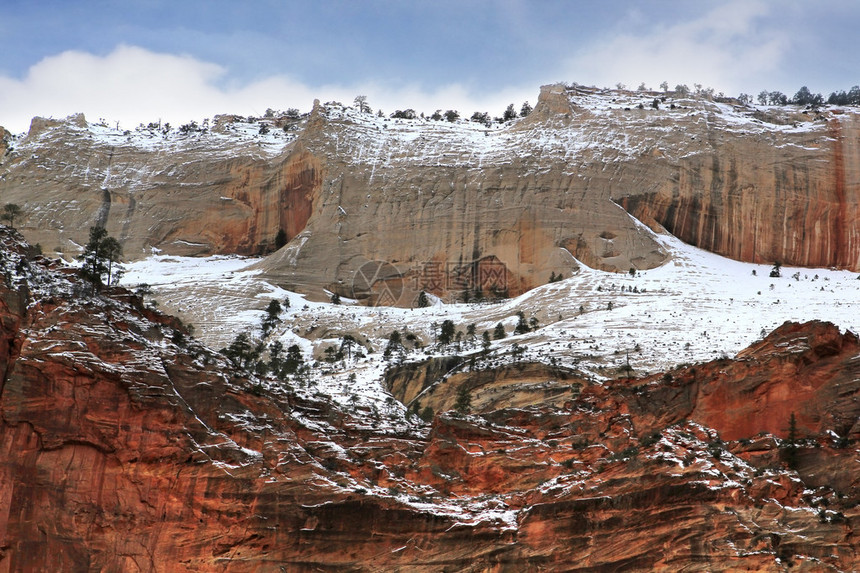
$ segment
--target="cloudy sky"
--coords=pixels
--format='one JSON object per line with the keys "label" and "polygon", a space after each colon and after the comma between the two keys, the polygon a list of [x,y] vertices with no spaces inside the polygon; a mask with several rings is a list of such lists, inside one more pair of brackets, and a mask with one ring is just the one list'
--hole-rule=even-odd
{"label": "cloudy sky", "polygon": [[122,0],[1,0],[0,9],[0,124],[15,132],[25,131],[34,115],[62,117],[82,110],[91,121],[101,117],[129,128],[160,119],[177,123],[222,113],[261,114],[268,108],[309,110],[314,98],[351,102],[357,94],[367,95],[371,106],[390,114],[394,109],[484,111],[499,116],[507,103],[535,102],[540,85],[562,81],[601,86],[627,85],[698,84],[732,95],[777,89],[791,95],[802,85],[824,94],[860,83],[860,52],[855,45],[860,21],[860,2],[849,0],[494,0]]}

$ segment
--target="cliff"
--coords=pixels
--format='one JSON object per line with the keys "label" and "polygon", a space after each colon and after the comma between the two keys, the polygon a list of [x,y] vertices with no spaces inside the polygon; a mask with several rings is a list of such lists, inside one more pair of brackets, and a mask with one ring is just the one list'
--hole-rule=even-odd
{"label": "cliff", "polygon": [[[0,571],[523,571],[818,570],[851,571],[860,566],[857,533],[860,522],[860,482],[853,468],[858,461],[858,340],[826,323],[786,324],[737,358],[688,367],[646,379],[596,383],[582,378],[580,392],[555,406],[506,407],[486,399],[473,415],[439,414],[427,425],[399,410],[342,409],[304,382],[257,377],[241,371],[185,334],[179,321],[145,308],[137,297],[119,288],[89,298],[72,270],[36,254],[13,232],[0,227],[2,279],[0,295]],[[516,367],[461,373],[457,381],[489,390],[498,382],[515,401]],[[543,376],[569,377],[568,371],[523,367],[524,382]],[[788,442],[786,413],[796,412],[795,436]],[[431,379],[448,367],[427,369]]]}
{"label": "cliff", "polygon": [[762,110],[666,94],[609,91],[557,85],[543,87],[533,114],[505,125],[381,118],[333,103],[316,105],[308,118],[219,116],[211,125],[169,129],[155,125],[124,132],[75,117],[65,121],[35,120],[27,137],[11,140],[11,150],[0,162],[0,194],[25,208],[21,232],[48,250],[74,255],[91,225],[102,224],[124,243],[126,257],[139,258],[156,248],[171,254],[270,253],[281,228],[291,243],[261,264],[272,280],[322,298],[324,288],[346,296],[367,296],[354,283],[364,263],[388,262],[404,285],[395,302],[408,307],[420,289],[456,298],[468,291],[519,293],[545,282],[553,271],[568,277],[581,263],[605,270],[647,269],[661,264],[668,256],[635,219],[673,233],[688,243],[744,261],[860,270],[860,246],[858,242],[859,126],[857,113],[847,108],[804,110],[792,107]]}

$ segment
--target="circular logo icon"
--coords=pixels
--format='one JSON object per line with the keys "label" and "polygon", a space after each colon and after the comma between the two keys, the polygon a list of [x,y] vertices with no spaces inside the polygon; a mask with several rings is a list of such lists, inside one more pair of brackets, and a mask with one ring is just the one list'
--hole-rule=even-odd
{"label": "circular logo icon", "polygon": [[354,275],[352,287],[354,299],[362,301],[368,306],[394,306],[399,300],[403,291],[403,275],[390,263],[383,261],[368,261],[359,267]]}

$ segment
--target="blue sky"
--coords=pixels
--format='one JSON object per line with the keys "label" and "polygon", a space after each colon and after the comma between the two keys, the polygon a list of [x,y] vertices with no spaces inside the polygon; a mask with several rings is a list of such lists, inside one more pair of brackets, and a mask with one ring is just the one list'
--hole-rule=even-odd
{"label": "blue sky", "polygon": [[387,112],[410,107],[420,111],[455,108],[466,114],[479,110],[498,115],[509,102],[535,101],[540,85],[561,81],[603,86],[671,83],[702,84],[731,95],[777,89],[792,95],[802,84],[824,94],[860,83],[860,52],[855,46],[860,17],[860,3],[842,0],[729,0],[577,1],[541,0],[378,1],[164,0],[1,0],[0,17],[0,124],[16,132],[26,129],[32,115],[60,117],[83,110],[91,120],[101,117],[129,126],[161,118],[176,123],[220,113],[262,114],[267,107],[309,109],[314,98],[349,102],[359,93],[367,95],[371,105]]}

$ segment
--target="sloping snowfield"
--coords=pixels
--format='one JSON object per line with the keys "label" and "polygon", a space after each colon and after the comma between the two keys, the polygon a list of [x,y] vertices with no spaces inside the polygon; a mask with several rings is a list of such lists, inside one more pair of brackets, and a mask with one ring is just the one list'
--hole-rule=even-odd
{"label": "sloping snowfield", "polygon": [[[285,347],[298,343],[307,360],[320,359],[324,347],[339,346],[342,335],[350,334],[365,344],[365,356],[346,361],[345,365],[322,370],[315,389],[346,403],[348,399],[391,407],[391,401],[379,382],[388,363],[381,356],[389,335],[394,330],[416,334],[426,347],[406,355],[407,362],[435,355],[478,352],[478,340],[439,350],[434,344],[434,329],[450,318],[463,333],[472,322],[478,335],[502,322],[509,336],[492,344],[501,355],[516,343],[526,348],[525,358],[575,367],[598,380],[615,375],[628,360],[636,375],[661,371],[680,364],[711,360],[725,354],[730,357],[785,321],[827,320],[856,333],[859,327],[860,280],[856,273],[835,270],[782,267],[779,279],[768,276],[773,267],[737,262],[694,248],[666,234],[657,237],[674,257],[660,268],[635,274],[602,272],[582,266],[578,274],[499,303],[441,304],[419,309],[381,308],[313,302],[264,281],[257,272],[244,269],[258,260],[238,257],[187,258],[157,255],[128,265],[123,284],[149,283],[162,310],[174,313],[195,326],[197,336],[213,348],[223,348],[242,330],[259,338],[261,319],[270,300],[290,301],[290,306],[281,316],[283,322],[265,341],[281,340]],[[539,329],[523,335],[512,336],[518,310],[539,321]]]}

